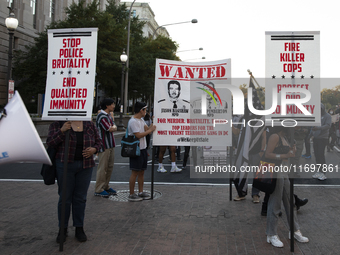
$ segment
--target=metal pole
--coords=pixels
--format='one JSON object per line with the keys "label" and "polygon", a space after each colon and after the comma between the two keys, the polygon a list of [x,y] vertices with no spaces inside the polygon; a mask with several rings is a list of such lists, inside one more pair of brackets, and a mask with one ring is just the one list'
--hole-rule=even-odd
{"label": "metal pole", "polygon": [[6,97],[6,103],[4,104],[7,104],[9,100],[8,101],[9,94],[8,96],[9,90],[9,81],[10,81],[12,77],[11,72],[12,74],[12,70],[13,48],[13,39],[14,31],[10,30],[9,31],[9,42],[8,59],[8,64],[7,77],[6,94],[5,99]]}
{"label": "metal pole", "polygon": [[66,204],[67,184],[67,175],[69,148],[69,144],[70,130],[67,130],[65,134],[65,143],[64,162],[63,174],[62,191],[62,202],[61,211],[60,232],[60,240],[59,251],[63,251],[63,245],[65,238],[66,238],[64,234],[65,214]]}
{"label": "metal pole", "polygon": [[152,145],[152,161],[151,176],[151,199],[153,199],[154,195],[154,169],[155,157],[156,147]]}
{"label": "metal pole", "polygon": [[[229,198],[231,202],[232,200],[232,177],[230,172],[229,174],[229,190],[230,194]],[[230,166],[232,163],[232,156],[234,152],[233,151],[233,146],[231,146],[229,152]]]}
{"label": "metal pole", "polygon": [[294,191],[294,177],[290,179],[290,231],[291,241],[290,239],[291,252],[294,252],[294,213],[293,215],[294,211],[293,195]]}
{"label": "metal pole", "polygon": [[131,15],[132,7],[136,0],[134,0],[131,4],[129,12],[128,30],[127,47],[127,54],[128,58],[126,64],[125,82],[125,92],[124,96],[125,108],[125,113],[129,112],[128,111],[128,101],[127,97],[128,93],[128,80],[129,62],[129,57],[130,33]]}
{"label": "metal pole", "polygon": [[175,23],[167,24],[157,27],[153,34],[152,38],[153,40],[156,33],[156,31],[160,28],[165,26],[174,25],[188,23],[197,23],[197,21],[198,20],[194,19],[190,21],[180,22]]}
{"label": "metal pole", "polygon": [[118,127],[118,130],[121,131],[125,130],[124,128],[123,119],[123,115],[124,99],[124,61],[122,64],[122,70],[121,87],[121,93],[120,102],[121,100],[120,109],[120,115]]}
{"label": "metal pole", "polygon": [[[291,252],[294,252],[294,197],[293,199],[294,191],[294,177],[293,175],[291,179],[290,177],[290,223],[289,221],[290,227],[290,231],[291,241],[290,239]],[[290,134],[290,146],[292,147],[294,144],[294,127],[290,127],[292,128],[289,128]],[[289,160],[289,164],[291,164],[291,157]]]}

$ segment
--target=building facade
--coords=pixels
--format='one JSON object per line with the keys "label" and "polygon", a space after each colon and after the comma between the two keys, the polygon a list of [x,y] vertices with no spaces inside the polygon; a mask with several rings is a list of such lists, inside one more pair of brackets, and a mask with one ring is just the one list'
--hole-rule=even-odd
{"label": "building facade", "polygon": [[[155,34],[155,38],[160,35],[167,37],[170,37],[168,31],[163,27],[159,27],[159,26],[155,19],[155,15],[150,6],[148,3],[144,3],[134,2],[131,14],[133,17],[137,16],[142,21],[146,22],[145,26],[143,28],[143,36],[146,37],[151,37]],[[132,2],[121,2],[121,4],[125,3],[127,7],[129,10],[132,3]]]}
{"label": "building facade", "polygon": [[[28,45],[34,42],[34,38],[37,37],[40,32],[43,32],[47,25],[54,21],[63,20],[66,18],[65,8],[74,3],[79,3],[79,0],[1,0],[0,3],[0,106],[5,104],[7,100],[7,85],[9,37],[8,31],[5,24],[5,20],[9,14],[9,9],[6,7],[11,7],[14,11],[15,16],[18,20],[18,26],[14,33],[13,44],[13,51],[18,50],[24,50],[26,45]],[[159,26],[155,20],[155,15],[148,3],[137,3],[135,2],[132,9],[132,16],[138,16],[140,20],[147,22],[143,30],[144,36],[151,37]],[[165,28],[159,28],[154,36],[162,35],[168,37],[170,36]],[[99,7],[101,10],[105,10],[107,4],[107,0],[99,0]],[[127,12],[130,8],[132,2],[127,2]],[[85,4],[92,2],[94,0],[85,0]],[[116,4],[120,4],[121,0],[115,0]]]}
{"label": "building facade", "polygon": [[[18,50],[24,50],[26,45],[28,45],[34,42],[34,38],[38,36],[38,33],[43,32],[46,26],[50,24],[51,22],[65,19],[66,15],[64,9],[74,2],[78,4],[79,0],[1,0],[0,3],[0,105],[4,105],[7,100],[6,89],[7,85],[9,36],[5,23],[5,19],[9,16],[9,9],[6,7],[10,6],[14,11],[15,16],[18,20],[18,27],[14,33],[13,44],[13,51]],[[104,10],[108,1],[104,0],[100,0],[99,4],[100,9]],[[120,4],[120,0],[116,0],[116,4]],[[86,0],[86,3],[92,2],[92,0]]]}

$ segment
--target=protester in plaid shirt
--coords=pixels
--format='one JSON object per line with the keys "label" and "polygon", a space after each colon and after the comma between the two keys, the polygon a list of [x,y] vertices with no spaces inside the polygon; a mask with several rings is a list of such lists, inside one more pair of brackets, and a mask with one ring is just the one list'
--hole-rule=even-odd
{"label": "protester in plaid shirt", "polygon": [[67,168],[67,180],[65,217],[64,228],[64,236],[67,237],[67,228],[72,206],[73,225],[76,229],[75,236],[81,242],[88,240],[83,230],[87,193],[91,179],[93,167],[95,166],[93,158],[93,154],[100,150],[101,141],[97,130],[93,122],[87,121],[78,121],[58,122],[58,121],[51,124],[49,128],[49,132],[46,143],[49,146],[57,148],[56,161],[57,178],[59,199],[58,206],[59,232],[57,238],[57,242],[60,243],[61,211],[61,201],[63,182],[64,162],[65,140],[65,132],[69,130],[70,134],[68,159]]}

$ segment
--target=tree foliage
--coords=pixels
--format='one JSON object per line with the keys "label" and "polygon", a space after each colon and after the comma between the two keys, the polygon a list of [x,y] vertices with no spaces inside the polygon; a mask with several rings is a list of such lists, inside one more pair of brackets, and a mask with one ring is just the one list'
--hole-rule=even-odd
{"label": "tree foliage", "polygon": [[340,85],[339,85],[332,89],[326,89],[326,88],[321,91],[321,101],[325,106],[327,110],[332,108],[333,109],[340,107]]}
{"label": "tree foliage", "polygon": [[[15,52],[13,74],[17,82],[16,89],[19,90],[27,106],[39,93],[43,94],[45,92],[47,69],[47,54],[48,48],[47,29],[93,27],[98,27],[97,63],[96,66],[96,82],[100,83],[100,88],[105,91],[106,95],[112,97],[119,97],[120,93],[121,75],[122,65],[120,61],[120,56],[127,45],[127,30],[129,18],[127,9],[125,4],[121,5],[116,5],[114,0],[109,0],[105,11],[99,10],[99,1],[95,0],[88,4],[81,0],[78,4],[72,3],[65,11],[68,17],[64,20],[51,23],[45,30],[36,37],[33,44],[29,46],[23,51]],[[173,60],[178,59],[175,53],[177,49],[177,44],[170,39],[163,37],[159,37],[155,40],[143,37],[143,26],[146,23],[136,17],[131,18],[130,35],[129,78],[129,91],[138,90],[144,95],[153,94],[155,66],[155,59],[160,58]],[[28,110],[35,111],[36,107],[33,108]]]}

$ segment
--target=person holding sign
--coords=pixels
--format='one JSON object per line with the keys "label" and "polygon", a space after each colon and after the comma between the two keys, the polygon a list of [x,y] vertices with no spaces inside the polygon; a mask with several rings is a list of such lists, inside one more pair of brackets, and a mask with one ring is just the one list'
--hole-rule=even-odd
{"label": "person holding sign", "polygon": [[[143,192],[144,178],[144,172],[147,168],[147,159],[148,161],[146,136],[154,131],[157,127],[152,124],[148,127],[144,120],[141,118],[145,117],[147,108],[146,104],[142,102],[136,102],[134,108],[135,115],[129,120],[128,125],[128,135],[135,135],[140,141],[140,156],[134,157],[129,158],[130,163],[131,175],[129,180],[129,184],[130,194],[127,200],[132,202],[145,200],[152,198],[145,192]],[[135,184],[137,178],[139,191],[138,195],[134,193]]]}
{"label": "person holding sign", "polygon": [[117,130],[116,126],[113,119],[110,114],[114,111],[115,107],[114,99],[106,98],[101,103],[101,110],[97,117],[96,122],[96,126],[98,130],[102,141],[102,145],[99,152],[99,162],[97,170],[95,190],[95,196],[99,196],[107,198],[111,195],[116,195],[116,191],[109,187],[109,183],[113,169],[114,165],[114,155],[115,141],[114,137],[113,132]]}
{"label": "person holding sign", "polygon": [[92,171],[95,164],[92,156],[100,149],[101,141],[98,132],[93,122],[89,121],[74,121],[62,122],[56,121],[50,125],[48,136],[46,142],[48,146],[57,148],[57,152],[55,157],[56,161],[56,165],[58,189],[59,198],[58,207],[59,232],[56,241],[60,242],[60,236],[62,195],[64,164],[65,140],[65,132],[69,130],[70,134],[67,170],[66,209],[65,210],[64,235],[66,238],[68,223],[72,207],[73,226],[75,227],[75,235],[79,242],[83,242],[87,240],[87,237],[83,229],[87,194],[92,175]]}
{"label": "person holding sign", "polygon": [[[285,209],[288,222],[289,222],[290,194],[290,181],[288,177],[288,173],[281,170],[279,170],[277,175],[272,178],[277,178],[275,188],[268,201],[267,222],[267,227],[266,231],[267,237],[267,242],[272,244],[275,247],[282,247],[284,246],[278,236],[277,225],[278,227],[278,218],[281,211],[281,204],[283,203]],[[271,134],[269,138],[265,155],[264,161],[268,162],[273,165],[276,169],[280,169],[281,166],[288,166],[288,158],[295,158],[296,147],[290,147],[287,137],[287,128],[280,126],[272,128]],[[293,215],[294,221],[294,238],[298,241],[304,243],[309,242],[309,239],[301,234],[297,218],[296,212],[295,210]]]}

